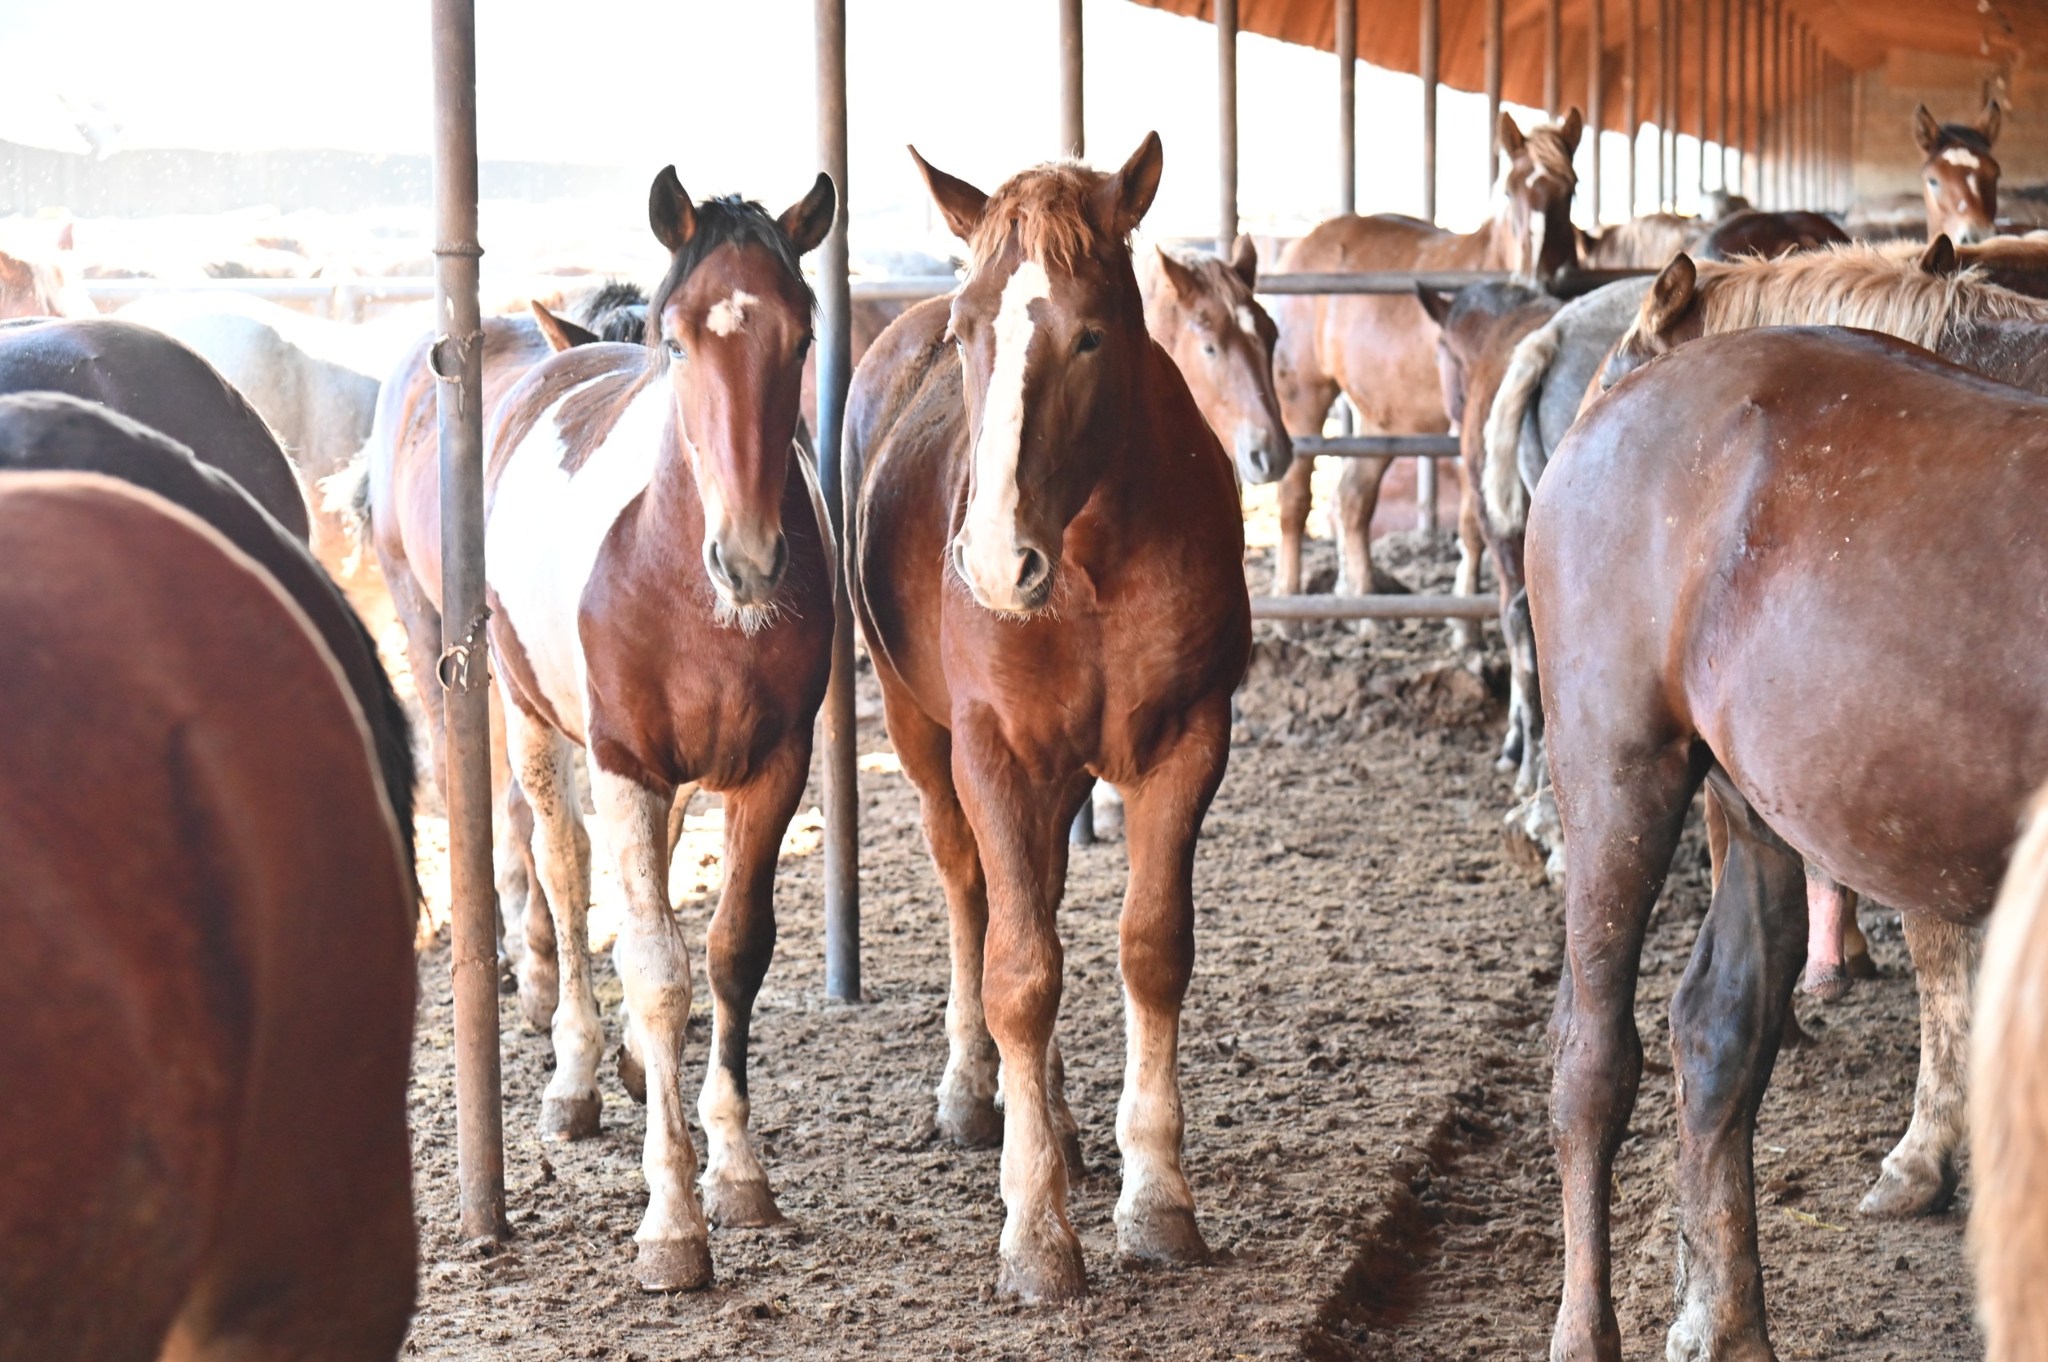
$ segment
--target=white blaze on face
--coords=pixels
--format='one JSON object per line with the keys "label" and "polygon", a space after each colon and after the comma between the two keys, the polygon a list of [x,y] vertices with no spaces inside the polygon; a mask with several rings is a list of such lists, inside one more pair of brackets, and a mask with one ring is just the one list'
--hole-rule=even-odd
{"label": "white blaze on face", "polygon": [[1540,267],[1543,256],[1547,233],[1547,215],[1539,212],[1532,212],[1529,219],[1528,247],[1523,270],[1524,275],[1534,276]]}
{"label": "white blaze on face", "polygon": [[714,334],[724,338],[743,330],[748,309],[759,300],[756,296],[742,290],[735,290],[730,296],[713,305],[706,314],[706,328]]}
{"label": "white blaze on face", "polygon": [[1245,333],[1256,341],[1260,339],[1256,316],[1251,306],[1240,306],[1236,310],[1236,319],[1239,326]]}
{"label": "white blaze on face", "polygon": [[1004,286],[995,322],[995,354],[984,398],[981,426],[974,449],[974,489],[959,538],[964,569],[979,600],[995,609],[1016,598],[1016,515],[1020,499],[1017,474],[1025,409],[1025,387],[1028,353],[1036,328],[1028,305],[1049,298],[1050,280],[1042,264],[1028,259],[1018,266]]}
{"label": "white blaze on face", "polygon": [[1949,147],[1939,154],[1939,160],[1970,170],[1981,169],[1981,161],[1972,151],[1962,147]]}

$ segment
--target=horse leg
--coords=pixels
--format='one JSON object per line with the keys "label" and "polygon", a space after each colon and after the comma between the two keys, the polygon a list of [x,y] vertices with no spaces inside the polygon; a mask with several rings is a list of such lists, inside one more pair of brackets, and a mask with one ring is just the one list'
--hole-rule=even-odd
{"label": "horse leg", "polygon": [[1124,1165],[1123,1187],[1115,1212],[1119,1252],[1125,1257],[1168,1263],[1201,1262],[1208,1252],[1196,1221],[1193,1196],[1181,1166],[1184,1120],[1178,1077],[1178,1026],[1194,959],[1193,858],[1201,824],[1228,761],[1229,698],[1218,695],[1190,713],[1181,738],[1126,793],[1130,873],[1120,927],[1120,966],[1125,990],[1127,1057],[1116,1131]]}
{"label": "horse leg", "polygon": [[587,919],[590,896],[589,843],[571,779],[568,741],[511,701],[506,706],[508,754],[535,821],[533,851],[541,886],[553,919],[559,971],[559,989],[551,1026],[556,1059],[555,1070],[544,1091],[540,1128],[544,1138],[567,1141],[597,1134],[601,1106],[595,1080],[603,1038],[589,962]]}
{"label": "horse leg", "polygon": [[1312,501],[1312,479],[1315,456],[1297,454],[1281,482],[1278,492],[1278,511],[1280,526],[1280,544],[1276,561],[1271,595],[1299,595],[1302,587],[1302,567],[1304,536]]}
{"label": "horse leg", "polygon": [[390,562],[379,552],[380,563],[391,592],[394,607],[405,629],[407,661],[412,675],[412,691],[425,718],[414,737],[424,736],[428,752],[425,764],[436,791],[445,805],[446,775],[443,750],[444,726],[442,695],[436,672],[441,649],[441,612],[405,562]]}
{"label": "horse leg", "polygon": [[1611,1293],[1611,1193],[1613,1161],[1637,1097],[1643,1054],[1633,1007],[1645,926],[1669,868],[1699,776],[1690,744],[1651,714],[1641,715],[1643,729],[1667,731],[1661,742],[1614,730],[1618,711],[1606,695],[1594,695],[1563,733],[1552,754],[1558,775],[1558,810],[1569,855],[1565,869],[1566,946],[1551,1034],[1554,1074],[1550,1116],[1561,1177],[1565,1258],[1562,1297],[1552,1345],[1553,1362],[1619,1362],[1620,1338]]}
{"label": "horse leg", "polygon": [[1854,891],[1844,889],[1845,909],[1843,921],[1843,949],[1845,970],[1852,979],[1873,979],[1877,977],[1877,969],[1870,954],[1868,941],[1861,929],[1858,919],[1859,898]]}
{"label": "horse leg", "polygon": [[[524,888],[520,907],[523,950],[517,965],[518,996],[523,1024],[537,1034],[548,1030],[560,993],[556,935],[548,895],[540,888],[535,851],[536,819],[530,802],[518,780],[507,780],[503,804],[504,835],[500,843],[499,878],[501,904],[508,904],[507,885]],[[506,867],[507,860],[516,862],[516,873]]]}
{"label": "horse leg", "polygon": [[1369,550],[1372,524],[1384,476],[1391,463],[1387,458],[1346,459],[1337,494],[1337,516],[1344,584],[1354,594],[1372,594],[1385,584],[1395,591],[1406,589],[1383,574],[1376,575]]}
{"label": "horse leg", "polygon": [[1838,1000],[1847,993],[1851,982],[1844,960],[1845,918],[1853,919],[1854,894],[1810,864],[1806,869],[1806,897],[1808,905],[1808,936],[1801,991],[1824,1001]]}
{"label": "horse leg", "polygon": [[707,969],[713,996],[712,1050],[698,1109],[707,1140],[707,1162],[701,1183],[706,1215],[719,1226],[764,1226],[781,1221],[768,1181],[748,1134],[749,1107],[746,1060],[754,1002],[771,960],[776,934],[773,901],[774,878],[781,842],[801,797],[809,768],[811,730],[805,725],[793,735],[749,784],[725,794],[725,879],[707,941]]}
{"label": "horse leg", "polygon": [[[1046,1084],[1054,1125],[1070,1182],[1086,1175],[1086,1168],[1078,1125],[1067,1100],[1064,1062],[1056,1033],[1048,1045]],[[1055,904],[1062,902],[1071,846],[1071,839],[1060,844],[1050,880],[1050,896]],[[1097,782],[1084,773],[1075,783],[1065,821],[1071,826],[1075,812],[1088,801]]]}
{"label": "horse leg", "polygon": [[1921,913],[1902,914],[1906,942],[1914,964],[1920,1004],[1920,1054],[1913,1113],[1907,1132],[1883,1162],[1882,1174],[1858,1208],[1865,1215],[1896,1219],[1935,1213],[1951,1204],[1957,1185],[1956,1153],[1966,1128],[1966,1086],[1973,980],[1982,931]]}
{"label": "horse leg", "polygon": [[1670,1362],[1771,1360],[1756,1231],[1753,1149],[1755,1119],[1769,1081],[1803,954],[1806,897],[1801,859],[1766,830],[1739,795],[1717,778],[1715,793],[1725,811],[1727,838],[1719,879],[1691,961],[1672,1003],[1672,1046],[1679,1098],[1677,1314],[1666,1339]]}
{"label": "horse leg", "polygon": [[[1478,497],[1471,472],[1461,458],[1458,465],[1460,480],[1460,503],[1458,521],[1459,562],[1454,590],[1460,595],[1478,595],[1482,562],[1486,545],[1481,518]],[[1479,621],[1466,619],[1454,623],[1454,638],[1461,649],[1476,652],[1481,646]]]}
{"label": "horse leg", "polygon": [[978,712],[954,730],[953,768],[961,803],[988,870],[988,915],[982,990],[986,1021],[1001,1056],[1003,1107],[1001,1183],[1007,1214],[1000,1245],[999,1293],[1034,1300],[1068,1300],[1087,1291],[1079,1243],[1066,1215],[1066,1167],[1048,1089],[1049,1051],[1060,999],[1063,954],[1056,928],[1056,875],[1074,802],[1067,787],[1049,794],[1012,753],[994,722]]}

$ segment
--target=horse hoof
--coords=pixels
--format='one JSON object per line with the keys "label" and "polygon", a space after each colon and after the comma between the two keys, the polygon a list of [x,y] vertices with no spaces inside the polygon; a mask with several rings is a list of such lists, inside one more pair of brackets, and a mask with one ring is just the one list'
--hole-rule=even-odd
{"label": "horse hoof", "polygon": [[722,1228],[759,1228],[781,1224],[784,1219],[764,1178],[744,1181],[706,1181],[701,1186],[703,1211],[711,1223]]}
{"label": "horse hoof", "polygon": [[558,977],[553,969],[541,970],[521,962],[517,988],[523,1025],[529,1033],[549,1034],[558,996]]}
{"label": "horse hoof", "polygon": [[643,1290],[651,1292],[685,1291],[702,1289],[710,1284],[712,1273],[708,1238],[642,1241],[638,1245],[634,1274]]}
{"label": "horse hoof", "polygon": [[1078,1180],[1086,1176],[1087,1170],[1080,1137],[1077,1129],[1061,1132],[1060,1139],[1061,1150],[1067,1175],[1070,1181]]}
{"label": "horse hoof", "polygon": [[997,1287],[997,1294],[1030,1303],[1055,1303],[1079,1299],[1087,1295],[1087,1284],[1078,1241],[1070,1235],[1062,1241],[1042,1242],[1029,1251],[1003,1252]]}
{"label": "horse hoof", "polygon": [[599,1132],[601,1103],[595,1092],[566,1098],[544,1097],[540,1122],[540,1133],[544,1139],[565,1142],[595,1137]]}
{"label": "horse hoof", "polygon": [[1802,979],[1801,992],[1824,1003],[1838,1001],[1850,991],[1852,981],[1848,972],[1838,965],[1808,970]]}
{"label": "horse hoof", "polygon": [[614,1051],[616,1073],[625,1090],[635,1103],[644,1106],[647,1100],[646,1076],[644,1066],[623,1042]]}
{"label": "horse hoof", "polygon": [[935,1123],[940,1133],[953,1143],[969,1148],[991,1148],[1001,1146],[1003,1133],[1003,1119],[993,1099],[985,1097],[964,1097],[951,1100],[941,1099]]}
{"label": "horse hoof", "polygon": [[1867,954],[1855,954],[1847,957],[1845,961],[1845,971],[1851,979],[1864,980],[1871,980],[1879,977],[1879,972],[1872,958]]}
{"label": "horse hoof", "polygon": [[1198,1264],[1207,1261],[1210,1255],[1191,1208],[1172,1205],[1162,1205],[1119,1222],[1117,1229],[1118,1251],[1123,1258],[1170,1266]]}
{"label": "horse hoof", "polygon": [[1956,1174],[1924,1168],[1904,1172],[1888,1162],[1880,1177],[1859,1205],[1859,1214],[1877,1219],[1904,1219],[1935,1214],[1947,1209],[1954,1197],[1957,1186]]}

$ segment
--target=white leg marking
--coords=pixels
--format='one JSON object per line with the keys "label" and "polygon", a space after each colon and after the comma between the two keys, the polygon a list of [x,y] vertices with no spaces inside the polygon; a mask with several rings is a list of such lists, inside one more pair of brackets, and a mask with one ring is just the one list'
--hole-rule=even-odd
{"label": "white leg marking", "polygon": [[1114,1217],[1120,1231],[1169,1207],[1192,1213],[1195,1202],[1181,1167],[1184,1120],[1177,1078],[1177,1014],[1141,1006],[1126,988],[1127,1060],[1117,1120],[1117,1136],[1124,1163],[1123,1186]]}

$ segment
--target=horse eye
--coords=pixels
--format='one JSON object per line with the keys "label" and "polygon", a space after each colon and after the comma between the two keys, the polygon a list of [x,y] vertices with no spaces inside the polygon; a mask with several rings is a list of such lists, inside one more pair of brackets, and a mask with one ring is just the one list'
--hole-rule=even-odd
{"label": "horse eye", "polygon": [[1076,348],[1078,353],[1086,353],[1091,352],[1099,348],[1103,339],[1103,334],[1099,329],[1089,328],[1082,332]]}
{"label": "horse eye", "polygon": [[1929,176],[1926,181],[1927,186],[1931,188],[1938,188],[1939,182],[1937,177]]}
{"label": "horse eye", "polygon": [[1205,341],[1203,345],[1203,355],[1214,358],[1218,352],[1217,347],[1213,341]]}
{"label": "horse eye", "polygon": [[680,360],[685,358],[684,348],[679,340],[670,337],[666,342],[666,351],[671,359]]}
{"label": "horse eye", "polygon": [[801,339],[796,352],[797,359],[801,363],[808,355],[813,345],[813,337],[807,334]]}

